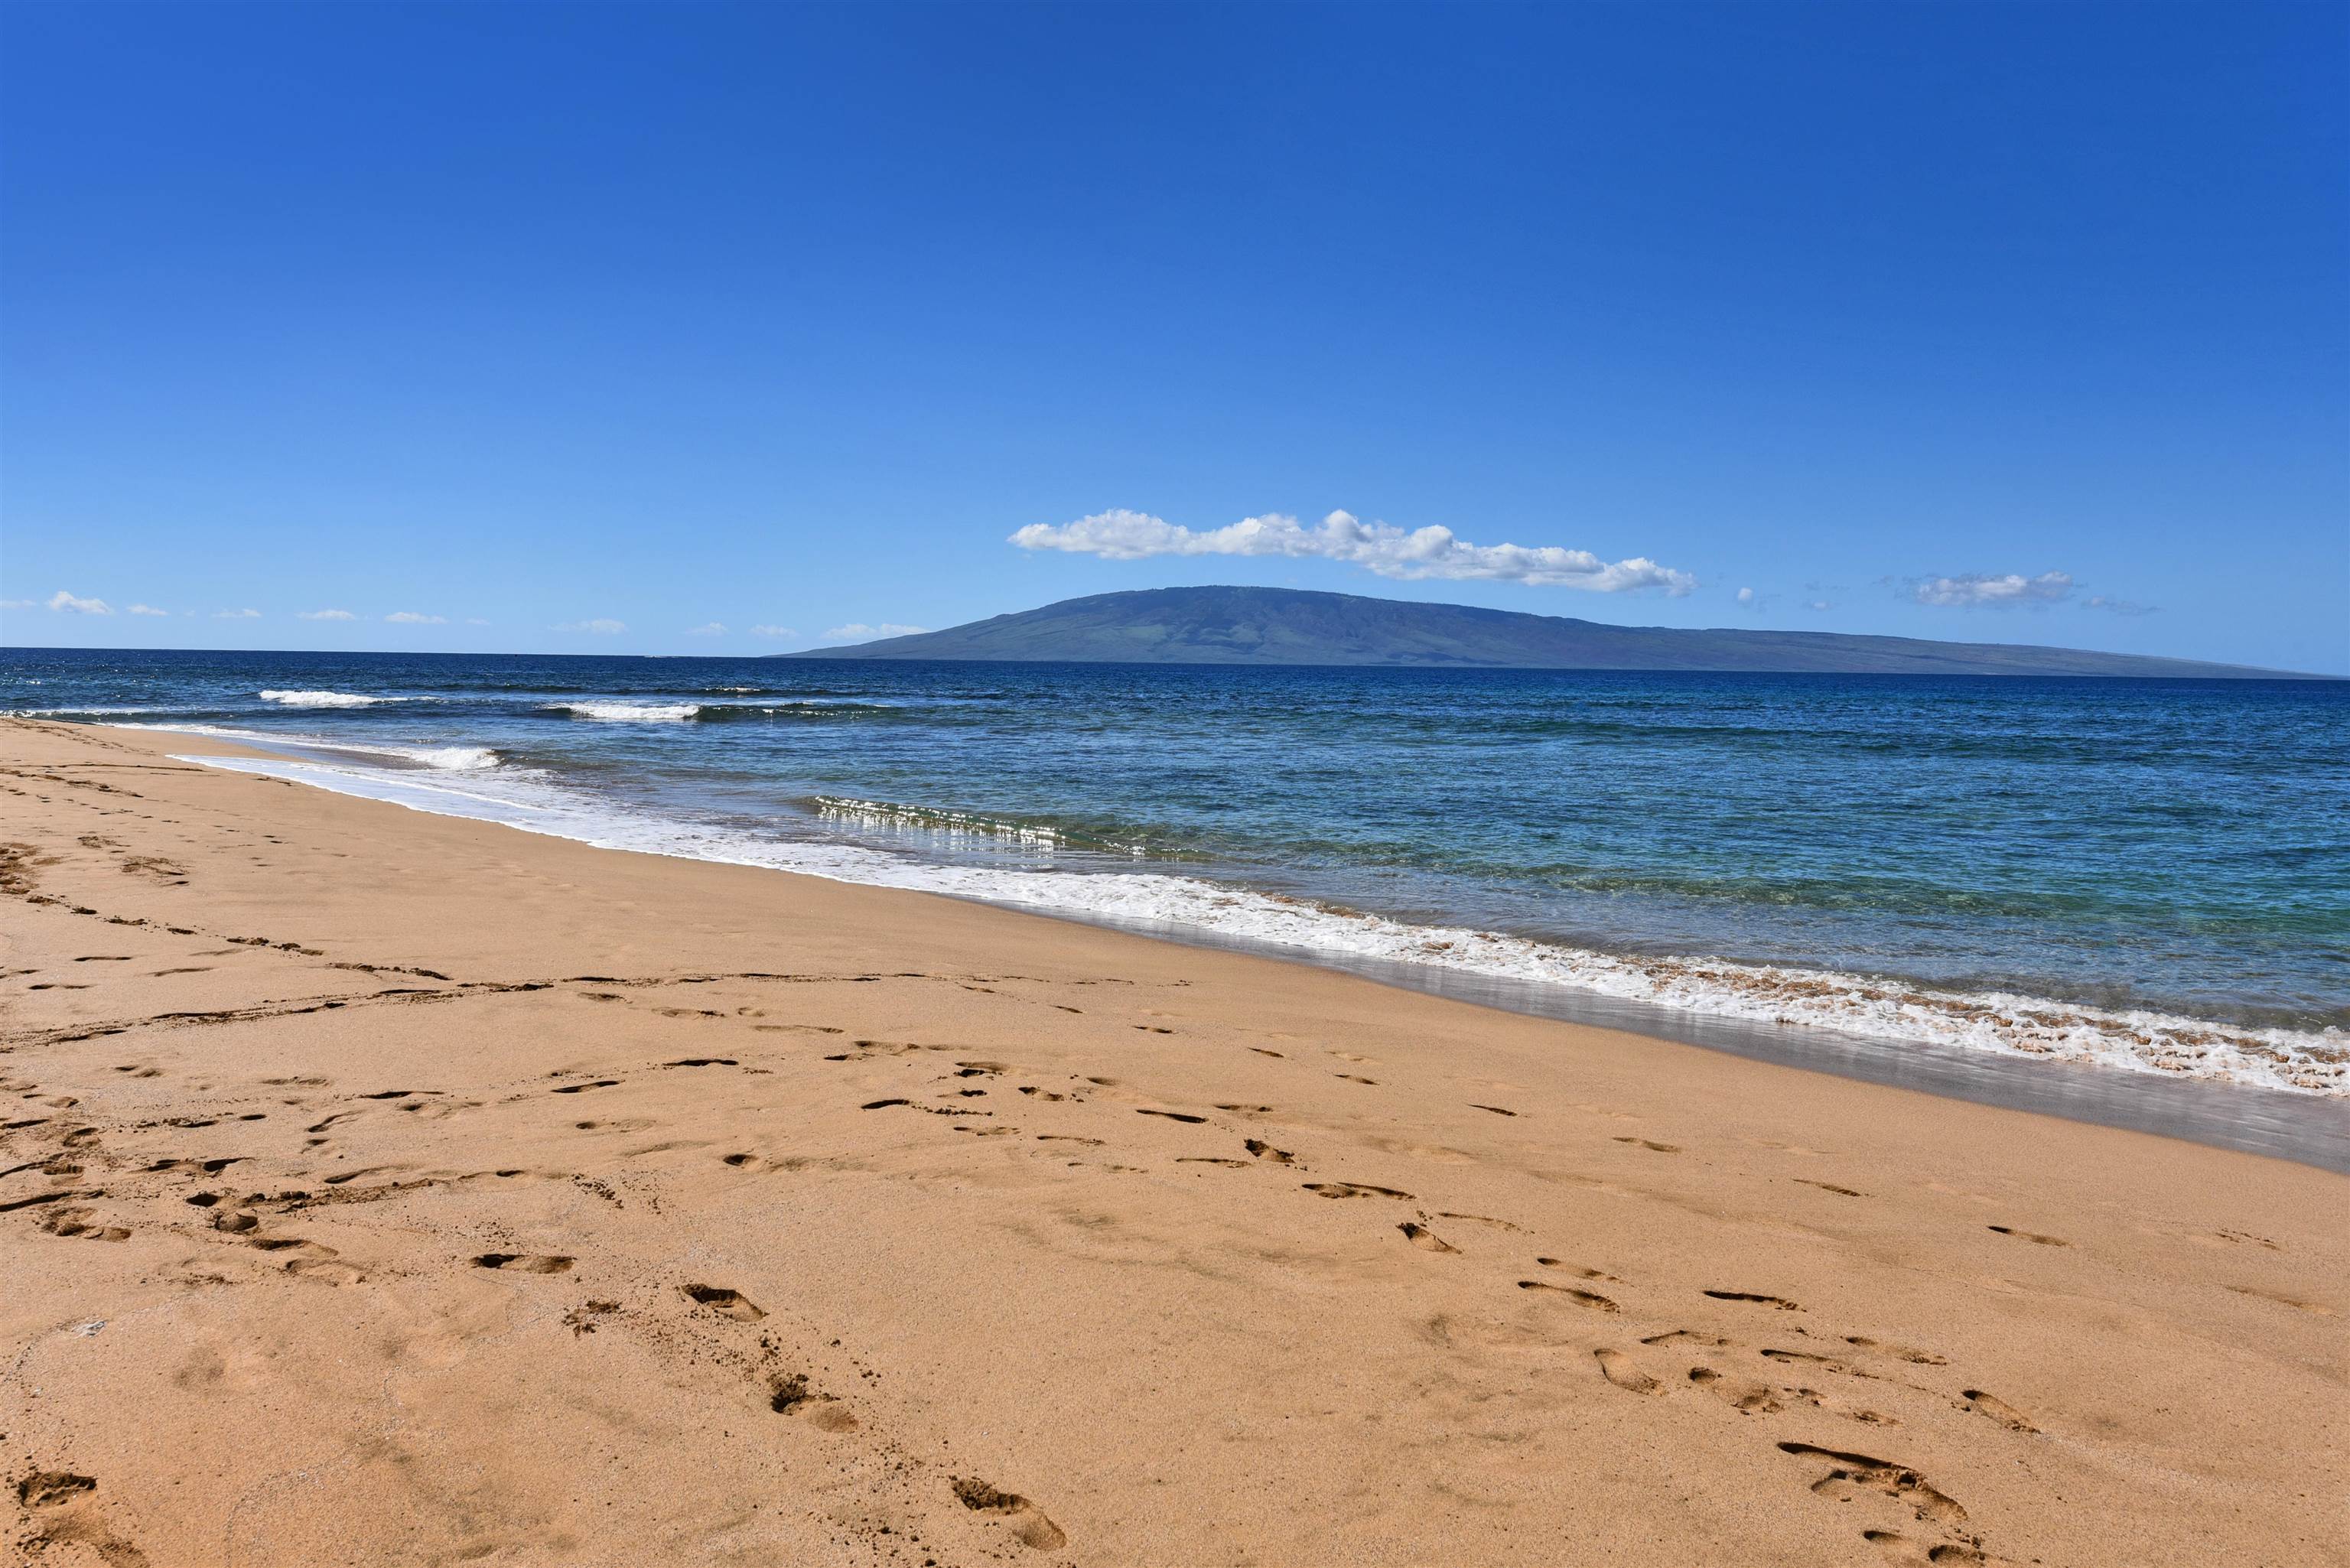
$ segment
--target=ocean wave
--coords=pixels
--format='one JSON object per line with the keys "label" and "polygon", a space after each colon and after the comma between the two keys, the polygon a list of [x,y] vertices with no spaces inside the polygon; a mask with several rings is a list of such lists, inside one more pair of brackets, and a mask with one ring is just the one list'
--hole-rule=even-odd
{"label": "ocean wave", "polygon": [[321,690],[263,690],[257,693],[262,700],[288,707],[329,709],[367,707],[388,701],[404,701],[408,699],[359,694]]}
{"label": "ocean wave", "polygon": [[782,718],[812,719],[852,716],[858,713],[889,711],[899,708],[898,703],[826,698],[799,698],[774,703],[712,703],[700,705],[694,716],[697,721],[704,722],[744,722]]}
{"label": "ocean wave", "polygon": [[541,711],[568,714],[576,718],[598,722],[675,722],[690,721],[700,712],[703,705],[696,703],[657,704],[618,701],[574,701],[546,704]]}
{"label": "ocean wave", "polygon": [[1141,844],[1118,842],[1054,826],[975,813],[836,795],[817,795],[812,800],[821,818],[860,827],[915,831],[958,837],[982,837],[1023,847],[1045,850],[1076,849],[1128,854],[1139,858],[1149,852]]}
{"label": "ocean wave", "polygon": [[463,772],[480,771],[499,766],[503,760],[499,753],[491,747],[455,745],[442,747],[390,747],[372,748],[404,756],[434,769]]}
{"label": "ocean wave", "polygon": [[697,702],[666,703],[617,701],[565,701],[541,705],[540,711],[565,713],[584,720],[619,722],[718,722],[755,721],[784,717],[824,717],[863,711],[887,711],[899,705],[886,702],[861,702],[832,698],[797,698],[774,703],[735,702]]}
{"label": "ocean wave", "polygon": [[1072,872],[927,862],[858,845],[777,839],[612,805],[542,780],[506,777],[500,795],[412,782],[395,773],[341,770],[272,759],[183,758],[217,766],[268,774],[435,812],[472,816],[607,847],[785,870],[839,881],[911,888],[1079,917],[1183,927],[1282,948],[1400,962],[1576,989],[1594,995],[1752,1023],[1823,1029],[1923,1045],[1971,1050],[2350,1098],[2350,1033],[2236,1027],[2149,1011],[2107,1011],[2000,991],[1943,990],[1859,974],[1711,959],[1614,953],[1468,929],[1421,925],[1194,877],[1148,872]]}

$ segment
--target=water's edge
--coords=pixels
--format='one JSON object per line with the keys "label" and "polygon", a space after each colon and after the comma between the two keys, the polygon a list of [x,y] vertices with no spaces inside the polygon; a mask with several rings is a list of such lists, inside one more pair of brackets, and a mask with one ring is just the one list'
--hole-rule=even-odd
{"label": "water's edge", "polygon": [[1269,943],[1189,926],[1003,905],[1024,913],[1117,929],[1199,948],[1232,951],[1343,972],[1389,986],[1500,1011],[1648,1036],[1781,1065],[1982,1105],[2153,1135],[2300,1163],[2350,1176],[2350,1102],[2242,1085],[2159,1077],[2087,1064],[2021,1058],[1915,1042],[1881,1040],[1811,1026],[1788,1027],[1597,995],[1539,982]]}
{"label": "water's edge", "polygon": [[[1619,1031],[1805,1070],[1979,1104],[2199,1143],[2350,1175],[2350,1100],[2201,1079],[2181,1080],[2100,1065],[2012,1055],[1911,1040],[1885,1040],[1813,1025],[1789,1026],[1675,1008],[1537,981],[1283,943],[1178,922],[977,898],[941,888],[922,888],[935,896],[1212,950],[1308,965],[1406,990],[1513,1013]],[[466,815],[357,789],[338,789],[301,767],[256,767],[247,759],[175,751],[174,760],[266,775],[437,815]],[[240,737],[239,742],[266,756],[276,748]],[[554,834],[599,848],[629,848]],[[491,815],[472,818],[532,830]]]}

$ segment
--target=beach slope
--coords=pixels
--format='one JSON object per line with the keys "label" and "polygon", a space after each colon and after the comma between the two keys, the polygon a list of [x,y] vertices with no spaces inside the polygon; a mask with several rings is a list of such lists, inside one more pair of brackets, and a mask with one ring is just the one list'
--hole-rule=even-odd
{"label": "beach slope", "polygon": [[174,761],[216,741],[0,721],[0,1433],[13,1554],[51,1564],[634,1563],[2314,1563],[2341,1561],[2350,1402],[2350,1179],[2280,1161],[1843,1080],[1638,1036],[1495,1012],[1294,964],[1179,946],[925,896],[601,849]]}

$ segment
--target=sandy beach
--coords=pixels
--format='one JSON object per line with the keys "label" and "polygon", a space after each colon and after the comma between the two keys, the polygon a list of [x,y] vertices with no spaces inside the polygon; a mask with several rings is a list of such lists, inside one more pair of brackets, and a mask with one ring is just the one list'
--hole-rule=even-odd
{"label": "sandy beach", "polygon": [[5,722],[5,1002],[0,1146],[0,1420],[16,1559],[37,1564],[644,1563],[2339,1563],[2350,1535],[2350,1179],[2302,1165],[1842,1079],[1637,1035],[1498,1012],[1333,973],[921,895],[591,847],[172,760],[234,748],[190,736]]}

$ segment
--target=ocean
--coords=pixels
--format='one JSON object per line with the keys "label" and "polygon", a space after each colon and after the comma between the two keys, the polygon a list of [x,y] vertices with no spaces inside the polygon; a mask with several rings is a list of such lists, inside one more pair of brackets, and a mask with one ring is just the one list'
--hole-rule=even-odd
{"label": "ocean", "polygon": [[234,764],[338,790],[614,846],[769,867],[1280,949],[1534,985],[1690,1015],[1828,1031],[1936,1052],[1980,1052],[2350,1098],[2350,683],[918,663],[745,659],[78,651],[0,649],[0,709],[56,719],[164,727],[265,744],[273,760]]}

